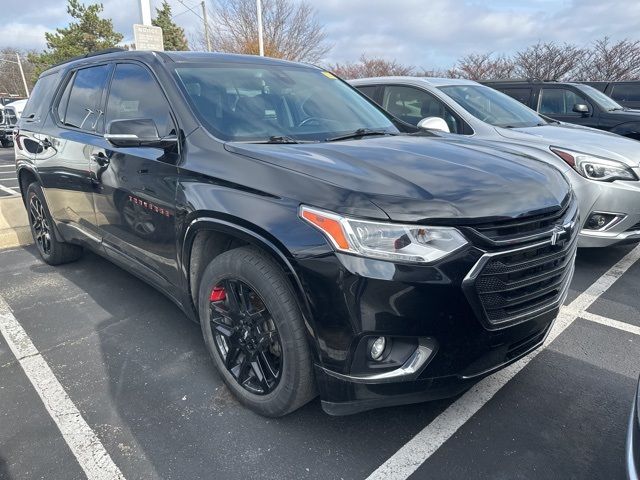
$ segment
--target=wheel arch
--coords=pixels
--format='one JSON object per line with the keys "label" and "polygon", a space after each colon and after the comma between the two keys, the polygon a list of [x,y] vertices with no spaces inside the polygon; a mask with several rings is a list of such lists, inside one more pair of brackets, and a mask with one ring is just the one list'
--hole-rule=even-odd
{"label": "wheel arch", "polygon": [[[251,245],[262,251],[275,261],[282,269],[291,286],[301,311],[308,335],[315,343],[315,330],[310,306],[304,291],[303,283],[293,264],[293,257],[286,247],[255,225],[242,225],[238,222],[230,219],[204,215],[191,220],[186,229],[183,239],[180,266],[183,272],[187,287],[188,295],[198,319],[197,295],[198,285],[204,268],[219,254],[244,245]],[[317,348],[312,348],[313,356],[317,355]]]}

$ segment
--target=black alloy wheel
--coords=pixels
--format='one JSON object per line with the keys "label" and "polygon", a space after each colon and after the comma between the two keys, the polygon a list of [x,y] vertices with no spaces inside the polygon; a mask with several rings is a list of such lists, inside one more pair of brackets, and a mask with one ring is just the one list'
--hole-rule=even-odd
{"label": "black alloy wheel", "polygon": [[51,255],[51,233],[50,226],[41,201],[37,195],[32,195],[29,200],[29,216],[34,239],[39,250],[43,255]]}
{"label": "black alloy wheel", "polygon": [[217,370],[228,388],[240,402],[255,412],[270,417],[281,417],[299,408],[316,396],[312,359],[304,319],[293,289],[282,268],[266,253],[252,246],[242,246],[219,254],[208,264],[199,280],[198,295],[198,307],[201,327],[205,343]]}
{"label": "black alloy wheel", "polygon": [[210,313],[211,331],[214,338],[214,342],[227,370],[241,387],[256,395],[265,395],[271,393],[277,386],[281,378],[282,362],[282,347],[278,330],[262,299],[250,286],[238,279],[225,279],[212,289],[210,297]]}

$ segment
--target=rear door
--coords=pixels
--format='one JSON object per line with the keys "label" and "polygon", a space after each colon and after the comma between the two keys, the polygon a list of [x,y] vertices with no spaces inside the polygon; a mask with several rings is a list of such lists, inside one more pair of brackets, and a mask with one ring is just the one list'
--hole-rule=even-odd
{"label": "rear door", "polygon": [[95,229],[95,216],[92,193],[94,186],[90,172],[90,156],[94,146],[102,142],[103,114],[101,107],[104,88],[113,65],[101,64],[71,71],[65,76],[63,88],[59,91],[54,105],[38,139],[43,148],[37,159],[38,168],[49,209],[65,238],[99,244],[100,238]]}
{"label": "rear door", "polygon": [[[598,128],[598,112],[594,104],[587,99],[582,93],[570,87],[552,86],[543,86],[540,91],[538,100],[537,111],[542,114],[560,121],[592,127]],[[574,106],[578,104],[586,105],[589,109],[589,114],[584,114],[573,111]]]}
{"label": "rear door", "polygon": [[[96,226],[103,238],[103,246],[108,254],[138,270],[147,278],[163,288],[167,288],[177,283],[175,208],[179,154],[176,145],[166,149],[142,147],[115,147],[101,137],[90,153],[90,171],[94,182],[93,198],[96,214]],[[115,67],[105,103],[105,126],[114,120],[137,119],[153,119],[161,137],[177,134],[177,127],[168,102],[157,80],[147,67],[138,63],[118,63]]]}

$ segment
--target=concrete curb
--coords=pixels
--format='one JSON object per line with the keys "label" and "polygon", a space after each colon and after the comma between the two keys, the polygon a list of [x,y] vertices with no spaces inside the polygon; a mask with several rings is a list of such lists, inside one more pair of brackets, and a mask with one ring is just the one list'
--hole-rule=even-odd
{"label": "concrete curb", "polygon": [[33,243],[28,221],[28,217],[21,197],[17,196],[8,198],[0,198],[0,249],[12,248]]}

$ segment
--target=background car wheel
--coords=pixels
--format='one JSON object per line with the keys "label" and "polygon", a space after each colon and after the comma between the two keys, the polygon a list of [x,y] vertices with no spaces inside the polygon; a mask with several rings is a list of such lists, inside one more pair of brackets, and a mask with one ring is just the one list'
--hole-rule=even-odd
{"label": "background car wheel", "polygon": [[312,363],[301,313],[291,288],[280,267],[263,253],[251,247],[242,247],[224,253],[215,258],[204,271],[199,290],[199,305],[200,319],[205,342],[217,368],[227,385],[241,402],[259,414],[272,417],[282,416],[297,409],[315,397],[315,385],[312,370]]}
{"label": "background car wheel", "polygon": [[1,140],[0,142],[2,147],[4,148],[8,148],[12,146],[13,146],[13,142],[9,140]]}
{"label": "background car wheel", "polygon": [[53,229],[53,222],[45,202],[41,187],[36,183],[32,183],[27,190],[27,195],[26,203],[31,231],[34,241],[43,260],[50,265],[57,265],[77,260],[82,254],[82,249],[80,246],[58,241],[55,237]]}

